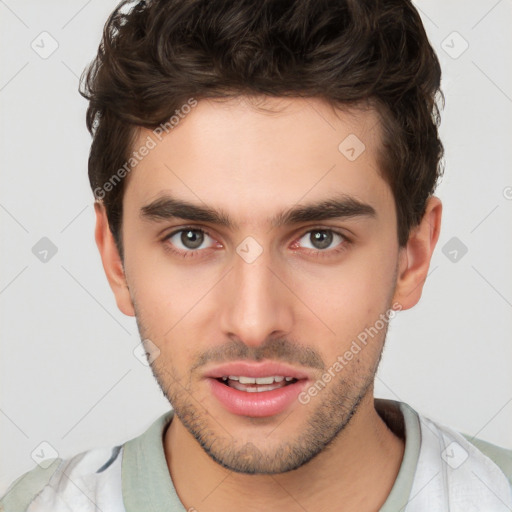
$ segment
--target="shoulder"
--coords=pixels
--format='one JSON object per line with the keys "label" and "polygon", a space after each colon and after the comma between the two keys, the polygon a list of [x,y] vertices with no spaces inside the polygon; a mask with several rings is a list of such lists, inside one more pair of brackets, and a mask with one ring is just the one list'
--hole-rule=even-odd
{"label": "shoulder", "polygon": [[474,490],[479,488],[482,481],[491,482],[496,496],[501,495],[506,496],[512,507],[512,450],[501,447],[459,431],[419,413],[406,403],[397,403],[403,415],[406,426],[406,446],[416,443],[417,454],[416,467],[420,465],[419,459],[423,453],[423,463],[438,467],[443,476],[454,489],[458,487],[464,488],[463,494],[468,492],[468,484],[471,488],[471,482],[475,482]]}
{"label": "shoulder", "polygon": [[[121,478],[122,445],[112,448],[98,448],[84,452],[67,459],[60,458],[45,462],[44,467],[37,466],[14,481],[0,500],[0,512],[41,512],[46,511],[59,512],[79,510],[84,512],[100,509],[118,512],[125,511],[122,505]],[[100,504],[107,505],[103,509]]]}
{"label": "shoulder", "polygon": [[[433,420],[416,411],[408,404],[401,402],[393,402],[399,407],[408,426],[408,435],[412,434],[417,436],[421,432],[420,422],[427,422],[446,434],[453,437],[453,440],[458,440],[466,446],[475,450],[494,463],[505,476],[512,487],[512,450],[504,448],[459,431],[455,430],[448,426]],[[388,400],[385,402],[392,402]]]}
{"label": "shoulder", "polygon": [[[96,448],[65,459],[44,460],[44,467],[37,466],[14,481],[0,500],[0,512],[96,512],[100,510],[111,512],[126,512],[123,497],[123,476],[128,477],[128,484],[124,486],[130,498],[139,496],[130,486],[140,475],[140,454],[149,465],[143,473],[148,475],[154,469],[155,461],[160,462],[161,470],[170,480],[162,445],[162,433],[174,414],[172,410],[158,417],[145,432],[121,445],[108,448]],[[145,504],[137,509],[144,510]]]}
{"label": "shoulder", "polygon": [[466,434],[462,433],[463,437],[465,438],[481,452],[493,461],[506,476],[512,487],[512,450],[506,449],[480,439],[472,437]]}
{"label": "shoulder", "polygon": [[60,466],[63,460],[58,458],[51,461],[46,461],[45,467],[36,466],[34,469],[22,475],[11,484],[4,495],[0,500],[0,512],[21,511],[26,510],[33,498],[46,486]]}

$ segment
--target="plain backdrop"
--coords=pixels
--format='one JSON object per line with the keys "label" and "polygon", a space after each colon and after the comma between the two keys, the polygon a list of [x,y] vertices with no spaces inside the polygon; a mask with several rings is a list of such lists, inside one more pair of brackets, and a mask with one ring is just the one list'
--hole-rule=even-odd
{"label": "plain backdrop", "polygon": [[[78,93],[78,77],[96,53],[104,23],[117,2],[100,0],[49,1],[7,0],[0,2],[0,86],[1,152],[0,220],[2,229],[0,291],[1,337],[0,380],[0,492],[12,479],[36,465],[30,455],[50,445],[63,458],[92,447],[117,445],[139,434],[169,408],[150,372],[132,353],[139,341],[134,319],[123,316],[117,309],[102,268],[93,237],[94,220],[93,197],[87,180],[87,161],[90,139],[83,120],[87,103]],[[441,132],[446,151],[445,174],[437,193],[445,205],[442,231],[421,301],[413,310],[402,313],[392,322],[376,384],[376,395],[406,402],[425,415],[466,433],[512,449],[512,143],[511,0],[463,1],[427,0],[416,3],[442,66],[446,106],[442,114]]]}

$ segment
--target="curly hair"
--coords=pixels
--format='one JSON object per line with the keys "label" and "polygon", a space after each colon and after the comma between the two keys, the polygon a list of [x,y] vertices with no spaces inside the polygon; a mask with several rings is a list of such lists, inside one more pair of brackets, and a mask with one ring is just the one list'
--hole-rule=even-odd
{"label": "curly hair", "polygon": [[442,171],[443,146],[438,137],[441,71],[438,59],[428,40],[418,12],[409,0],[145,0],[132,5],[126,0],[118,5],[107,21],[96,58],[82,74],[80,93],[88,99],[87,127],[93,137],[88,164],[89,180],[96,197],[104,203],[110,228],[122,256],[121,223],[124,180],[105,188],[117,170],[126,167],[138,127],[154,128],[164,123],[191,98],[227,98],[236,96],[317,97],[340,109],[367,103],[375,107],[380,121],[382,147],[379,153],[379,170],[393,191],[397,216],[397,236],[400,247],[406,244],[411,229],[419,224]]}

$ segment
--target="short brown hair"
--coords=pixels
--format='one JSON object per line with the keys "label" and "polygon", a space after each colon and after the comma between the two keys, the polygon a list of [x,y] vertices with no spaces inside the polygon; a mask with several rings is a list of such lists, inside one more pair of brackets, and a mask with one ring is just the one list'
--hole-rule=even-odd
{"label": "short brown hair", "polygon": [[393,191],[398,219],[398,242],[402,247],[407,242],[411,228],[419,223],[425,211],[426,201],[433,193],[441,172],[442,144],[438,136],[441,69],[417,12],[409,0],[148,0],[129,7],[129,1],[122,1],[107,20],[97,56],[82,77],[81,94],[88,99],[87,126],[93,137],[89,158],[89,180],[96,197],[104,202],[111,231],[122,256],[121,224],[124,181],[112,184],[112,176],[128,162],[137,127],[155,128],[168,120],[188,99],[223,98],[244,95],[319,97],[340,108],[366,103],[375,106],[381,122],[382,141],[380,170]]}

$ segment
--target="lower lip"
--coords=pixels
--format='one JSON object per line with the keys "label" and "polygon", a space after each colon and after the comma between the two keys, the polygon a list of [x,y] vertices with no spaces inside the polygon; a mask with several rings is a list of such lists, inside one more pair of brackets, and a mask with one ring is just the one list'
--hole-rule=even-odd
{"label": "lower lip", "polygon": [[253,417],[266,417],[275,415],[285,411],[297,398],[300,393],[305,387],[307,383],[306,379],[298,381],[275,390],[259,392],[245,392],[230,387],[213,378],[208,378],[209,383],[213,394],[229,412],[237,415]]}

